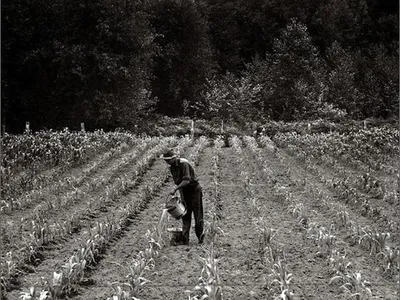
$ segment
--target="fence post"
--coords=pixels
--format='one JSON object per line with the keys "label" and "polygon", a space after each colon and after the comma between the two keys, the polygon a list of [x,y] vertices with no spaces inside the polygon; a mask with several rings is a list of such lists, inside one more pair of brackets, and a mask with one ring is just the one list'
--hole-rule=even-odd
{"label": "fence post", "polygon": [[25,133],[30,133],[30,122],[28,121],[26,121],[25,126]]}
{"label": "fence post", "polygon": [[221,120],[221,133],[224,133],[224,122],[225,121]]}
{"label": "fence post", "polygon": [[367,121],[365,120],[363,121],[364,129],[367,129]]}
{"label": "fence post", "polygon": [[79,123],[81,124],[81,131],[84,132],[85,132],[85,126],[84,122]]}
{"label": "fence post", "polygon": [[5,136],[4,135],[6,131],[6,125],[2,125],[1,134],[1,136]]}
{"label": "fence post", "polygon": [[251,129],[253,137],[256,137],[257,135],[257,126],[255,122],[252,122],[251,127]]}
{"label": "fence post", "polygon": [[191,130],[191,136],[193,140],[194,138],[194,120],[191,120],[191,128],[190,132]]}

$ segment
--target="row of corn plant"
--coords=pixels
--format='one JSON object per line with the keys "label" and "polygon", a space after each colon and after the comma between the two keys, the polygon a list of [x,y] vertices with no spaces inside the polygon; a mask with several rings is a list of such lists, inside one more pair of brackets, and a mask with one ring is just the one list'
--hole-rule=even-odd
{"label": "row of corn plant", "polygon": [[105,132],[101,130],[97,130],[93,132],[75,132],[65,129],[62,131],[41,131],[34,134],[15,135],[5,134],[2,138],[3,147],[2,148],[2,165],[6,175],[10,173],[16,175],[18,171],[23,171],[33,166],[37,166],[39,163],[47,166],[68,165],[74,164],[92,159],[94,155],[98,153],[102,150],[106,151],[118,144],[125,143],[129,145],[133,145],[138,137],[128,132]]}
{"label": "row of corn plant", "polygon": [[[162,249],[162,248],[166,246],[165,226],[166,224],[165,220],[167,216],[164,213],[156,227],[151,231],[149,230],[146,235],[148,239],[148,248],[142,252],[139,252],[136,258],[133,258],[133,264],[128,265],[128,274],[126,277],[129,281],[124,283],[116,282],[110,284],[114,292],[112,298],[107,298],[110,299],[115,300],[138,299],[140,291],[140,289],[149,281],[144,277],[146,272],[152,270],[154,267],[154,262],[156,257]],[[187,158],[195,164],[199,162],[200,154],[208,145],[208,141],[205,137],[201,136],[195,145],[193,150]],[[180,149],[174,152],[181,153]]]}
{"label": "row of corn plant", "polygon": [[115,221],[111,220],[112,221],[101,222],[97,222],[94,228],[90,229],[89,232],[90,238],[82,245],[80,249],[73,254],[64,264],[60,270],[53,271],[51,280],[42,279],[42,283],[36,283],[29,288],[29,292],[21,292],[20,297],[22,299],[36,299],[35,295],[31,295],[32,288],[40,284],[44,287],[39,294],[47,294],[52,299],[59,299],[65,295],[76,289],[76,284],[84,278],[85,269],[90,263],[95,263],[98,255],[115,235],[121,231],[121,227]]}
{"label": "row of corn plant", "polygon": [[[69,187],[75,190],[79,187],[88,176],[91,175],[114,156],[117,154],[122,153],[123,148],[116,149],[114,148],[102,155],[79,173],[79,175],[66,177],[53,184],[49,187],[45,189],[41,186],[35,186],[32,190],[17,198],[6,199],[2,200],[1,210],[10,213],[15,209],[21,209],[39,201],[49,198],[52,194],[56,194],[57,192]],[[141,140],[137,139],[135,143],[134,151],[130,153],[117,163],[110,172],[112,173],[123,167],[132,160],[140,153],[150,147],[155,145],[160,142],[158,138],[150,138],[146,137]],[[98,184],[98,180],[94,180],[86,184],[87,188],[91,188]],[[126,143],[119,147],[129,147]]]}
{"label": "row of corn plant", "polygon": [[[141,197],[135,201],[128,204],[119,210],[113,220],[108,220],[104,222],[97,222],[95,227],[89,230],[89,238],[86,239],[86,243],[82,245],[81,249],[74,254],[63,267],[61,271],[54,271],[52,281],[48,280],[44,282],[44,290],[48,292],[52,299],[59,299],[62,295],[69,294],[83,278],[86,266],[96,262],[96,256],[104,250],[110,240],[114,239],[127,226],[129,218],[136,214],[138,210],[142,207],[143,203],[148,201],[152,196],[162,185],[167,180],[164,173],[161,179],[157,181],[150,187],[146,188]],[[26,292],[22,292],[21,297],[25,296]]]}
{"label": "row of corn plant", "polygon": [[223,300],[223,293],[220,281],[220,275],[218,267],[218,259],[216,258],[215,249],[214,250],[215,245],[212,240],[207,246],[203,246],[204,254],[203,256],[199,256],[202,266],[202,270],[196,286],[193,291],[185,291],[188,295],[189,300],[201,300],[205,299],[216,300]]}
{"label": "row of corn plant", "polygon": [[[266,278],[266,283],[269,288],[274,294],[274,299],[290,300],[296,298],[292,288],[293,274],[289,272],[285,264],[285,260],[284,251],[278,247],[276,243],[274,243],[274,238],[278,231],[268,226],[268,221],[264,218],[262,206],[255,192],[255,187],[251,182],[251,178],[247,175],[244,179],[244,186],[246,193],[246,203],[250,203],[253,213],[253,223],[260,236],[258,244],[258,251],[265,268],[269,274]],[[251,147],[255,150],[252,143],[248,143],[253,140],[244,137],[245,142],[247,147]],[[272,151],[276,151],[274,148]]]}
{"label": "row of corn plant", "polygon": [[[57,203],[47,201],[38,207],[35,211],[33,217],[29,218],[24,218],[19,224],[20,232],[26,231],[31,232],[35,224],[34,220],[36,220],[36,224],[41,224],[40,220],[45,219],[47,214],[43,213],[53,209],[59,210],[71,204],[78,200],[82,200],[85,195],[86,191],[85,192],[80,189],[76,189],[75,191],[57,199]],[[170,145],[174,140],[165,139],[145,153],[143,157],[137,161],[134,169],[136,169],[136,175],[139,175],[144,172],[145,168],[162,150]],[[117,191],[124,192],[128,187],[134,183],[131,177],[130,179],[125,178],[123,179],[118,179],[111,187],[107,186],[107,193],[102,199],[110,200],[117,195]],[[35,237],[36,237],[33,244],[37,245],[37,240],[44,240],[40,232],[46,233],[47,237],[53,235],[51,229],[52,229],[50,225],[46,227],[42,227],[36,232]],[[103,180],[101,179],[93,182],[94,184],[101,181],[104,185],[111,180],[107,179]],[[124,161],[123,165],[129,164],[129,161]],[[117,164],[117,169],[121,168],[121,164]],[[96,205],[101,205],[102,201],[98,201]],[[50,223],[46,221],[45,224]],[[111,194],[110,191],[114,191]],[[39,245],[43,245],[40,242]]]}
{"label": "row of corn plant", "polygon": [[228,143],[229,141],[229,146],[233,148],[237,154],[241,154],[242,152],[242,143],[239,137],[235,135],[230,137]]}
{"label": "row of corn plant", "polygon": [[117,264],[124,270],[126,270],[126,281],[122,283],[120,282],[113,282],[109,284],[113,291],[113,297],[106,298],[109,300],[139,300],[139,297],[144,285],[150,281],[146,277],[146,273],[153,270],[155,267],[155,260],[159,255],[162,248],[161,244],[158,243],[154,237],[154,233],[149,230],[146,234],[148,241],[146,249],[139,252],[127,265]]}
{"label": "row of corn plant", "polygon": [[220,186],[218,178],[220,174],[219,165],[219,155],[224,142],[219,135],[214,141],[213,155],[212,160],[213,163],[211,171],[214,188],[213,189],[212,206],[209,212],[211,220],[207,225],[205,230],[208,243],[208,246],[203,246],[204,255],[198,257],[202,267],[198,283],[193,290],[186,290],[185,292],[188,296],[188,300],[198,300],[202,299],[219,300],[223,300],[222,286],[221,288],[218,266],[218,261],[215,254],[215,245],[217,234],[223,234],[222,229],[217,225],[222,216],[222,210],[220,194]]}
{"label": "row of corn plant", "polygon": [[[38,222],[44,226],[36,226],[35,228],[34,234],[30,234],[25,241],[23,248],[19,248],[18,255],[14,256],[19,258],[17,261],[24,263],[30,260],[22,255],[29,253],[31,257],[35,257],[40,250],[40,247],[44,244],[41,242],[48,242],[52,236],[54,242],[61,240],[63,236],[58,236],[60,225],[55,223],[53,226],[48,226],[46,221],[42,218],[43,222]],[[109,193],[102,197],[98,204],[104,206],[106,202],[111,201],[117,196],[123,193],[127,189],[128,189],[134,185],[136,177],[131,178],[125,178],[118,181],[118,183],[113,185],[113,189],[109,189]],[[148,153],[143,157],[141,161],[137,162],[138,167],[144,170],[144,166],[157,157],[164,150],[170,146],[171,143],[165,142],[158,144],[152,153]],[[178,150],[190,144],[192,142],[187,138],[179,140]],[[72,226],[62,231],[72,234]],[[130,211],[129,206],[126,211]],[[151,188],[147,189],[151,192]]]}
{"label": "row of corn plant", "polygon": [[[316,158],[326,164],[329,154],[321,156],[316,155],[313,147],[307,143],[301,144],[296,144],[296,141],[302,138],[297,136],[292,139],[287,136],[285,142],[281,143],[294,151],[290,152],[298,157],[304,155],[304,161],[308,170],[320,177],[322,182],[334,189],[345,201],[352,203],[356,206],[360,206],[363,214],[390,225],[397,222],[389,218],[382,207],[375,205],[365,198],[373,197],[381,199],[391,205],[395,205],[399,203],[398,179],[393,177],[381,179],[370,170],[359,174],[349,171],[348,168],[336,163],[331,165],[336,172],[333,178],[326,178],[325,175],[320,173],[314,162]],[[338,161],[331,158],[332,162]],[[398,227],[400,224],[394,224]]]}
{"label": "row of corn plant", "polygon": [[[354,244],[359,244],[364,249],[370,252],[370,255],[383,259],[384,266],[384,274],[391,277],[398,276],[399,272],[399,248],[390,245],[391,234],[388,232],[381,232],[374,228],[360,226],[350,219],[349,214],[345,207],[332,201],[328,201],[329,196],[325,194],[317,186],[309,185],[310,192],[314,197],[317,195],[319,202],[323,204],[328,209],[334,213],[335,226],[343,227],[347,230],[349,239]],[[288,207],[299,219],[303,225],[306,224],[307,218],[302,216],[303,206],[301,203],[291,203]],[[315,233],[322,238],[323,238],[329,243],[332,236],[329,232],[329,230],[325,230]],[[361,203],[363,207],[368,207],[368,202]],[[392,229],[395,227],[389,227]]]}
{"label": "row of corn plant", "polygon": [[[350,187],[352,191],[351,195],[358,196],[357,190],[364,193],[369,196],[380,199],[382,199],[389,204],[397,204],[399,200],[398,192],[397,189],[398,179],[394,177],[385,177],[381,178],[373,172],[368,171],[358,172],[350,171],[347,165],[336,163],[330,166],[334,171],[333,179],[330,180],[335,182],[334,187],[339,187],[345,183],[345,187]],[[290,145],[291,151],[289,151],[297,157],[302,157],[308,171],[318,176],[320,175],[319,169],[317,167],[317,161],[329,166],[329,161],[336,161],[335,159],[327,155],[319,157],[314,156],[313,153],[306,148],[301,148],[297,145]]]}
{"label": "row of corn plant", "polygon": [[71,167],[78,166],[92,159],[99,154],[115,146],[125,144],[132,146],[136,144],[137,137],[129,133],[106,133],[102,131],[79,133],[66,130],[58,132],[44,131],[31,135],[10,135],[6,134],[2,139],[2,156],[1,167],[2,187],[1,185],[2,198],[14,198],[19,195],[24,191],[30,190],[39,184],[45,185],[48,180],[55,177]]}
{"label": "row of corn plant", "polygon": [[[246,195],[246,202],[250,204],[254,216],[253,219],[253,223],[256,229],[260,234],[258,246],[260,255],[268,275],[265,279],[267,287],[273,292],[273,299],[279,300],[277,299],[288,300],[295,299],[296,295],[294,294],[292,286],[293,276],[289,271],[285,263],[285,258],[284,251],[275,243],[273,241],[278,231],[269,227],[267,221],[264,217],[263,206],[255,191],[255,186],[248,174],[244,174],[244,187]],[[264,162],[256,141],[253,137],[245,136],[243,138],[245,145],[250,151],[253,156],[262,167],[262,170],[268,180],[271,180],[273,173],[269,167],[265,167]],[[272,153],[276,153],[278,150],[274,144],[269,142],[267,138],[264,138],[264,142],[268,143],[268,152]]]}
{"label": "row of corn plant", "polygon": [[[334,222],[337,227],[346,229],[348,234],[349,240],[352,244],[358,244],[364,249],[370,252],[370,255],[379,258],[383,259],[385,267],[383,273],[392,277],[400,272],[398,261],[399,253],[399,248],[394,246],[390,245],[391,240],[391,236],[390,232],[381,232],[375,228],[368,226],[362,227],[354,221],[350,219],[350,215],[346,208],[342,205],[329,200],[329,196],[317,187],[310,185],[309,188],[313,195],[318,198],[318,199],[322,205],[334,214]],[[363,207],[368,207],[368,202],[364,201],[361,205]],[[392,224],[388,229],[395,230]]]}
{"label": "row of corn plant", "polygon": [[[155,261],[164,247],[167,246],[165,232],[166,218],[168,217],[164,211],[158,224],[152,230],[148,230],[146,235],[148,242],[147,247],[144,251],[140,251],[128,266],[120,266],[127,270],[127,282],[112,282],[110,285],[113,290],[113,296],[107,299],[111,300],[126,300],[130,299],[139,300],[141,289],[148,281],[145,276],[148,271],[152,271],[155,265]],[[193,147],[193,149],[187,158],[194,163],[198,163],[201,152],[208,146],[208,139],[202,136],[201,136]],[[174,152],[178,153],[182,152],[182,150],[178,149]],[[164,175],[168,178],[168,172]]]}
{"label": "row of corn plant", "polygon": [[[330,252],[332,244],[336,238],[332,231],[334,227],[345,229],[347,233],[347,239],[352,245],[357,244],[363,249],[369,252],[370,255],[377,259],[383,260],[383,274],[392,277],[399,276],[400,268],[400,257],[399,248],[390,244],[391,238],[391,234],[388,232],[381,232],[375,228],[369,226],[361,227],[356,221],[352,220],[349,213],[343,205],[328,200],[329,196],[324,194],[324,192],[313,186],[309,186],[308,188],[314,192],[314,197],[318,197],[319,202],[327,209],[332,212],[334,225],[331,225],[329,230],[327,230],[323,227],[318,226],[314,223],[309,223],[309,230],[319,241],[328,246],[327,248]],[[292,209],[293,214],[301,215],[301,204],[295,203],[295,201],[291,199],[292,203],[288,207]]]}
{"label": "row of corn plant", "polygon": [[[344,261],[344,257],[338,254],[339,253],[336,249],[337,238],[335,234],[335,226],[330,224],[329,229],[311,221],[311,216],[302,203],[296,200],[291,193],[287,192],[284,195],[287,209],[297,220],[299,225],[306,229],[309,237],[315,241],[318,248],[317,256],[318,255],[329,258],[327,259],[334,271],[334,276],[330,279],[330,284],[337,281],[339,275],[348,280],[340,285],[341,289],[352,297],[359,294],[362,298],[358,299],[368,299],[371,294],[368,282],[361,279],[361,273],[357,272],[342,273],[338,274],[338,270],[346,271],[352,266],[351,262]],[[258,226],[263,234],[262,245],[267,245],[266,248],[270,250],[270,254],[272,258],[276,257],[276,251],[271,245],[271,241],[274,235],[274,231],[266,227],[262,219],[258,219]],[[247,142],[248,144],[252,141],[248,138]],[[356,277],[358,281],[350,280]],[[266,253],[265,249],[262,253]]]}
{"label": "row of corn plant", "polygon": [[[398,152],[398,131],[377,129],[375,128],[373,132],[363,130],[359,132],[354,132],[343,135],[337,134],[306,134],[302,135],[296,134],[277,134],[274,138],[280,145],[290,150],[294,150],[293,153],[304,153],[305,157],[310,157],[338,170],[343,170],[343,165],[347,167],[352,163],[357,162],[357,153],[362,154],[362,159],[368,159],[375,163],[380,160],[388,160],[387,164],[378,169],[384,171],[391,170],[390,174],[398,174],[397,166],[392,164]],[[361,168],[361,171],[368,176],[360,176],[361,182],[369,181],[368,188],[370,188],[377,184],[384,185],[384,182],[380,182],[374,175],[376,173],[374,169],[368,168]],[[348,158],[342,163],[343,157]]]}
{"label": "row of corn plant", "polygon": [[[68,185],[71,178],[67,177],[56,182],[54,180],[58,177],[57,172],[61,173],[59,169],[54,168],[49,172],[35,173],[33,179],[29,181],[30,187],[28,191],[22,192],[26,189],[21,189],[19,185],[14,183],[5,183],[4,189],[14,190],[10,192],[3,190],[3,199],[0,204],[0,212],[10,213],[16,209],[21,209],[30,204],[35,199],[39,199],[45,188],[53,193],[53,189],[59,189],[64,186]],[[113,156],[120,154],[128,149],[129,145],[125,143],[119,144],[114,148],[102,154],[95,158],[94,162],[89,163],[88,167],[83,168],[82,172],[79,177],[75,178],[71,177],[79,184],[87,176],[93,173]]]}
{"label": "row of corn plant", "polygon": [[[320,202],[334,214],[335,225],[341,228],[346,227],[349,241],[353,244],[358,244],[365,250],[370,251],[370,255],[378,259],[382,259],[384,264],[383,270],[383,274],[392,277],[397,278],[397,283],[400,288],[400,257],[399,248],[391,246],[389,242],[391,235],[387,232],[380,232],[376,229],[372,229],[368,226],[362,227],[349,218],[349,214],[345,207],[341,204],[332,201],[328,201],[329,196],[325,195],[323,191],[316,186],[309,186],[310,194],[318,197]],[[351,290],[359,290],[364,288],[360,295],[369,294],[368,289],[363,283],[366,281],[361,280],[361,275],[358,271],[344,275],[348,282],[341,288],[351,295],[357,295],[357,293],[351,294]],[[331,231],[324,228],[319,232],[315,230],[315,223],[311,223],[310,227],[314,227],[314,236],[320,238],[330,245],[335,238]],[[339,267],[344,268],[351,266],[351,263],[343,263],[338,262]],[[338,259],[339,256],[336,250],[332,250],[334,254],[330,254]],[[281,155],[281,162],[283,162],[284,157]],[[322,179],[324,174],[319,174]],[[292,208],[296,207],[295,203]],[[368,203],[364,203],[366,206]],[[389,228],[393,228],[391,225]],[[352,281],[353,285],[350,284]]]}
{"label": "row of corn plant", "polygon": [[188,160],[192,162],[195,165],[199,165],[200,155],[205,148],[209,145],[209,141],[207,137],[203,136],[199,136],[198,140],[194,146],[194,149],[190,155],[188,156]]}
{"label": "row of corn plant", "polygon": [[319,202],[326,208],[332,212],[335,226],[346,229],[348,240],[351,244],[358,244],[363,249],[369,252],[370,255],[377,259],[381,259],[383,262],[383,274],[392,277],[399,277],[400,272],[399,253],[399,248],[390,244],[391,240],[391,234],[388,232],[381,232],[375,228],[368,226],[363,227],[350,218],[350,214],[343,205],[337,203],[329,200],[329,196],[317,187],[313,186],[309,186],[309,189],[313,191],[314,197],[318,197]]}
{"label": "row of corn plant", "polygon": [[[53,184],[51,187],[45,189],[40,186],[34,188],[20,197],[2,200],[2,203],[0,209],[6,213],[10,213],[16,209],[21,209],[29,206],[37,202],[45,200],[49,208],[53,208],[52,202],[65,202],[59,197],[52,196],[67,188],[72,188],[73,190],[63,198],[72,198],[83,190],[78,188],[88,176],[93,174],[100,166],[105,164],[116,152],[107,151],[101,157],[86,168],[85,167],[79,175],[66,177]],[[143,152],[146,149],[159,143],[159,138],[146,138],[140,141],[137,141],[134,151],[124,157],[110,170],[110,174],[114,173],[125,166],[137,157],[139,153]],[[111,179],[104,178],[100,181],[97,179],[86,183],[85,187],[85,191],[88,192],[98,186],[103,185],[110,181]],[[52,201],[51,198],[55,199]]]}
{"label": "row of corn plant", "polygon": [[372,170],[382,170],[391,174],[396,173],[396,167],[391,168],[392,158],[396,156],[399,150],[399,133],[398,129],[386,127],[362,129],[345,133],[332,132],[330,133],[306,134],[299,134],[295,132],[284,133],[284,134],[279,133],[274,136],[274,139],[280,147],[291,146],[298,146],[298,148],[306,149],[316,157],[331,156],[335,159],[330,161],[334,164],[341,161],[351,165],[361,170],[369,172]]}
{"label": "row of corn plant", "polygon": [[[351,177],[341,178],[327,178],[323,175],[321,175],[321,181],[327,186],[335,191],[346,204],[351,204],[357,209],[359,209],[362,215],[372,218],[390,228],[391,226],[395,230],[400,229],[400,224],[397,220],[393,220],[391,217],[386,214],[385,209],[381,206],[374,203],[369,200],[369,197],[367,197],[358,191],[356,187],[351,184],[352,179],[348,179]],[[385,200],[389,203],[395,204],[394,201],[398,201],[398,197],[397,192],[388,192],[383,196]]]}
{"label": "row of corn plant", "polygon": [[346,258],[346,253],[343,253],[337,249],[339,242],[335,233],[336,231],[335,225],[331,224],[328,228],[322,226],[316,222],[311,220],[311,218],[304,209],[304,206],[293,198],[291,193],[286,193],[285,197],[285,201],[288,205],[288,209],[299,221],[305,218],[309,221],[305,225],[308,236],[315,242],[318,250],[316,254],[317,255],[325,258],[329,267],[331,267],[331,277],[329,281],[329,285],[337,285],[342,292],[350,299],[354,298],[361,300],[369,299],[372,297],[371,284],[362,278],[361,273],[353,270],[353,263]]}

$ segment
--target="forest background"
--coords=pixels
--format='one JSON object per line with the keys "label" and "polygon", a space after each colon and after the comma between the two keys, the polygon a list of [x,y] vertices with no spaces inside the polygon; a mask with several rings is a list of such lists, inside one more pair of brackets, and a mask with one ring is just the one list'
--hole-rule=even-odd
{"label": "forest background", "polygon": [[284,121],[349,118],[353,119],[378,118],[388,120],[397,118],[399,109],[399,2],[395,0],[190,0],[14,0],[2,2],[2,21],[1,120],[7,132],[20,133],[28,120],[33,130],[47,129],[78,128],[83,121],[88,129],[139,128],[161,116],[186,117],[243,124],[250,121],[280,120]]}

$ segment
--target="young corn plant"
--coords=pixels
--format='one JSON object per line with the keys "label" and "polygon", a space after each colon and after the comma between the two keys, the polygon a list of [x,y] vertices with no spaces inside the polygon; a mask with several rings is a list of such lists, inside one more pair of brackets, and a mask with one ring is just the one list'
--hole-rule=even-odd
{"label": "young corn plant", "polygon": [[190,294],[188,300],[203,300],[207,299],[212,300],[222,300],[223,298],[222,288],[220,285],[219,273],[217,264],[218,260],[215,258],[214,251],[214,246],[213,242],[211,242],[208,250],[206,250],[206,255],[204,258],[200,257],[203,267],[199,281],[198,285],[194,289],[194,291],[185,291]]}
{"label": "young corn plant", "polygon": [[187,158],[195,164],[193,165],[198,165],[200,156],[200,154],[204,148],[205,149],[208,146],[209,142],[207,138],[205,136],[201,136],[195,146],[195,148],[194,152]]}
{"label": "young corn plant", "polygon": [[272,245],[272,240],[275,236],[277,232],[277,230],[270,228],[267,223],[263,217],[258,217],[254,222],[258,231],[260,232],[259,247],[259,252],[262,257],[266,256],[265,255],[270,249]]}
{"label": "young corn plant", "polygon": [[217,213],[216,208],[213,207],[209,213],[207,214],[211,215],[211,222],[206,221],[207,225],[205,231],[205,236],[208,238],[206,239],[212,242],[210,243],[214,243],[217,235],[220,234],[224,235],[224,231],[222,230],[220,226],[218,226],[218,222],[220,218],[218,212]]}
{"label": "young corn plant", "polygon": [[[84,275],[84,270],[87,263],[86,259],[79,255],[76,254],[70,257],[69,261],[62,266],[62,272],[59,273],[55,272],[53,273],[53,285],[51,286],[52,290],[54,287],[58,288],[58,284],[60,284],[62,288],[66,293],[70,293],[74,288],[75,284],[82,280]],[[58,274],[62,274],[59,277]]]}
{"label": "young corn plant", "polygon": [[276,245],[272,243],[271,244],[269,248],[268,247],[269,257],[265,256],[265,258],[266,262],[274,264],[278,262],[280,260],[285,260],[285,255],[283,250],[281,249]]}
{"label": "young corn plant", "polygon": [[47,290],[42,290],[42,293],[46,293],[50,295],[52,300],[53,299],[59,299],[62,295],[64,291],[64,287],[67,286],[68,283],[65,282],[69,280],[67,280],[63,272],[53,272],[52,284],[47,283]]}
{"label": "young corn plant", "polygon": [[21,300],[44,300],[55,299],[57,298],[52,298],[50,293],[48,291],[42,290],[39,294],[37,291],[35,286],[31,286],[33,287],[30,287],[29,292],[21,292],[19,298]]}
{"label": "young corn plant", "polygon": [[220,183],[218,180],[219,170],[218,163],[219,159],[218,156],[218,152],[220,148],[215,148],[215,152],[216,152],[213,157],[213,165],[212,172],[213,176],[214,194],[214,206],[216,210],[217,214],[217,216],[220,220],[223,217],[222,212],[222,201],[220,191]]}
{"label": "young corn plant", "polygon": [[347,295],[348,299],[365,300],[369,300],[372,296],[372,292],[369,287],[371,286],[369,282],[361,278],[361,272],[352,273],[335,276],[330,280],[330,284],[335,283],[341,283],[340,289]]}
{"label": "young corn plant", "polygon": [[243,173],[244,177],[244,187],[246,194],[246,199],[250,204],[254,211],[254,215],[258,216],[257,217],[261,215],[262,209],[262,205],[260,205],[259,200],[255,192],[254,186],[251,182],[251,178],[245,173]]}
{"label": "young corn plant", "polygon": [[153,260],[153,261],[159,256],[161,248],[162,248],[160,243],[157,242],[156,238],[154,238],[155,232],[148,230],[146,233],[146,237],[148,242],[148,246],[147,247],[143,252],[143,256],[146,260],[150,261]]}
{"label": "young corn plant", "polygon": [[352,263],[348,261],[346,257],[346,253],[342,254],[337,250],[335,248],[331,253],[328,259],[328,263],[331,268],[332,268],[333,274],[335,274],[335,276],[340,275],[347,274],[351,268],[352,267]]}
{"label": "young corn plant", "polygon": [[373,253],[377,254],[383,251],[386,247],[387,242],[390,238],[390,233],[380,233],[375,230],[374,232],[370,227],[366,227],[362,229],[363,233],[359,240],[359,244],[365,249],[369,251],[370,251],[370,255],[375,254]]}
{"label": "young corn plant", "polygon": [[[146,233],[146,237],[148,241],[148,245],[146,249],[138,253],[137,257],[132,260],[132,264],[127,267],[129,268],[124,267],[128,270],[128,274],[126,277],[129,281],[123,283],[115,282],[110,284],[111,288],[114,290],[112,298],[108,298],[108,300],[140,300],[136,297],[140,294],[141,289],[145,284],[149,282],[144,276],[146,272],[154,269],[155,262],[155,258],[159,256],[159,251],[161,250],[161,246],[153,236],[158,234],[149,230]],[[123,267],[120,263],[119,266]]]}
{"label": "young corn plant", "polygon": [[349,232],[347,236],[348,242],[349,240],[350,245],[355,246],[353,245],[359,244],[360,239],[363,234],[363,230],[361,226],[359,224],[355,224],[352,220],[349,224],[350,228],[349,227]]}
{"label": "young corn plant", "polygon": [[138,298],[132,297],[130,296],[129,292],[124,290],[121,286],[114,284],[109,284],[111,288],[112,288],[114,292],[112,297],[108,297],[107,300],[134,300]]}
{"label": "young corn plant", "polygon": [[272,280],[271,285],[278,284],[280,289],[280,294],[273,299],[291,300],[294,299],[294,295],[291,291],[291,282],[293,278],[293,277],[292,273],[289,273],[285,266],[283,264],[281,259],[277,259],[279,260],[274,264],[272,269],[271,270],[271,274],[269,275]]}
{"label": "young corn plant", "polygon": [[333,247],[336,240],[336,236],[333,233],[334,227],[332,224],[331,226],[329,230],[328,230],[324,227],[319,227],[315,224],[314,223],[309,227],[308,231],[312,234],[310,236],[316,241],[317,245],[320,250],[317,253],[317,255],[325,256],[329,256],[331,254],[332,250]]}
{"label": "young corn plant", "polygon": [[347,227],[350,222],[351,222],[349,217],[349,213],[343,208],[336,212],[336,224],[340,227]]}
{"label": "young corn plant", "polygon": [[385,267],[384,273],[389,275],[391,277],[400,274],[400,250],[398,249],[392,249],[391,247],[387,246],[385,249],[377,254],[377,258],[383,258],[385,262],[386,266]]}
{"label": "young corn plant", "polygon": [[294,200],[292,200],[292,202],[288,205],[287,210],[298,220],[298,224],[302,226],[307,226],[308,224],[308,219],[305,208],[303,203],[299,203]]}
{"label": "young corn plant", "polygon": [[132,262],[127,266],[117,263],[117,265],[124,269],[126,269],[128,273],[126,276],[127,282],[122,283],[116,282],[111,283],[111,287],[112,286],[117,295],[114,294],[112,299],[134,299],[138,300],[137,296],[138,297],[142,288],[149,280],[144,277],[146,272],[152,270],[154,267],[154,259],[150,258],[151,259],[147,258],[145,253],[141,252],[134,258],[132,258]]}
{"label": "young corn plant", "polygon": [[234,149],[237,154],[241,154],[242,152],[242,143],[239,138],[238,136],[232,136],[231,138],[230,136],[229,142],[230,146]]}
{"label": "young corn plant", "polygon": [[129,288],[129,292],[132,297],[136,297],[139,295],[140,291],[145,284],[150,281],[144,277],[146,271],[151,271],[154,267],[154,260],[152,259],[147,260],[143,255],[139,253],[138,257],[133,259],[131,265],[128,266],[129,273],[126,277],[128,281],[127,283],[123,283]]}

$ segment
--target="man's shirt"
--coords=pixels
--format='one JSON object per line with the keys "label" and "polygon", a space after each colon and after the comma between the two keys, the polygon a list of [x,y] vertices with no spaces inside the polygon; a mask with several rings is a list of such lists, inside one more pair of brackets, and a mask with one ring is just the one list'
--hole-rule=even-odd
{"label": "man's shirt", "polygon": [[198,182],[194,169],[190,162],[186,159],[182,158],[177,158],[175,163],[169,167],[175,184],[178,185],[184,180],[189,180],[190,182],[189,186],[195,186]]}

